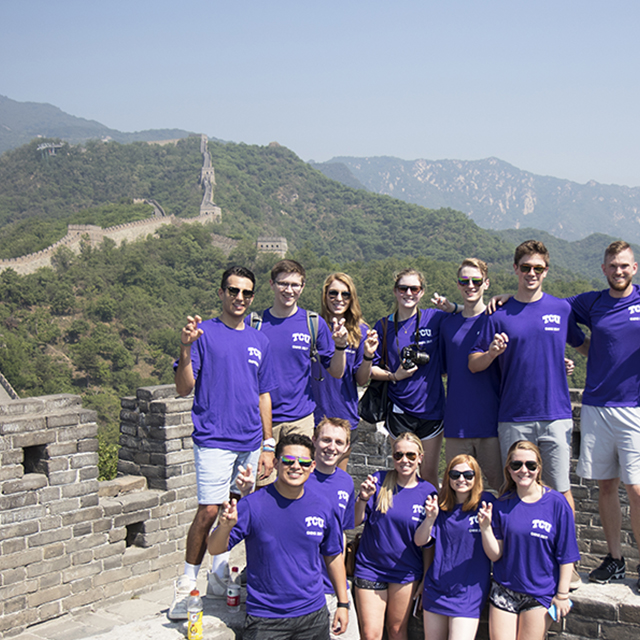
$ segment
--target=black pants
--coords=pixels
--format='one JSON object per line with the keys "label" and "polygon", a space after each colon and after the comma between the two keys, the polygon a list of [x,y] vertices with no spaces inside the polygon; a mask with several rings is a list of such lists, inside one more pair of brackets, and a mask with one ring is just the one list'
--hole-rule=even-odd
{"label": "black pants", "polygon": [[326,605],[317,611],[301,616],[289,618],[269,618],[253,616],[247,613],[243,635],[243,640],[330,640],[329,612]]}

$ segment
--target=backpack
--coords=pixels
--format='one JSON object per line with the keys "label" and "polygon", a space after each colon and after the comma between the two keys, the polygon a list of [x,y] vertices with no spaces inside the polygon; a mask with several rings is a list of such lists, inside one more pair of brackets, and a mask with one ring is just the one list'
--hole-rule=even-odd
{"label": "backpack", "polygon": [[[319,316],[317,312],[305,310],[308,330],[311,338],[310,353],[310,358],[313,363],[318,362],[317,338],[319,326]],[[250,326],[258,331],[261,330],[263,319],[259,313],[255,312],[251,312],[250,317]]]}

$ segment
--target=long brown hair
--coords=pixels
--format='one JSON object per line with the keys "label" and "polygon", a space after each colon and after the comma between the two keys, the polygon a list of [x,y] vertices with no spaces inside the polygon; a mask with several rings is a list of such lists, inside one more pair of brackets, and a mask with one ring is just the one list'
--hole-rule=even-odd
{"label": "long brown hair", "polygon": [[351,295],[350,302],[344,315],[345,323],[345,327],[348,333],[348,344],[356,349],[359,345],[363,335],[359,326],[364,323],[363,316],[358,298],[356,287],[352,279],[348,274],[341,272],[335,272],[328,275],[324,282],[322,289],[321,306],[321,316],[331,328],[332,316],[327,307],[326,300],[331,283],[337,280],[347,287]]}
{"label": "long brown hair", "polygon": [[449,471],[458,465],[466,463],[474,471],[475,475],[471,490],[468,495],[462,506],[462,511],[475,511],[480,503],[481,495],[484,489],[481,469],[477,461],[474,457],[467,454],[459,454],[452,459],[447,466],[443,480],[442,487],[439,496],[439,505],[441,510],[448,511],[453,510],[457,503],[456,493],[451,487],[449,476]]}
{"label": "long brown hair", "polygon": [[[406,268],[394,274],[394,291],[398,285],[399,281],[405,276],[415,276],[418,278],[423,291],[426,290],[426,281],[424,275],[420,271],[413,268]],[[396,299],[394,299],[393,312],[394,314],[398,309],[398,304]]]}
{"label": "long brown hair", "polygon": [[517,491],[517,486],[510,473],[510,464],[513,459],[513,456],[516,450],[522,450],[531,451],[535,454],[538,465],[538,473],[535,481],[541,486],[545,486],[542,480],[542,458],[538,447],[534,444],[526,440],[521,440],[512,444],[508,451],[506,462],[503,470],[505,481],[500,490],[500,496]]}
{"label": "long brown hair", "polygon": [[[387,472],[384,480],[379,492],[376,504],[376,509],[384,514],[393,506],[393,495],[397,493],[398,489],[397,478],[397,471],[393,468]],[[424,450],[421,440],[414,434],[410,432],[402,432],[393,443],[393,452],[395,453],[396,444],[401,441],[407,440],[413,443],[418,447],[419,455],[424,455]]]}

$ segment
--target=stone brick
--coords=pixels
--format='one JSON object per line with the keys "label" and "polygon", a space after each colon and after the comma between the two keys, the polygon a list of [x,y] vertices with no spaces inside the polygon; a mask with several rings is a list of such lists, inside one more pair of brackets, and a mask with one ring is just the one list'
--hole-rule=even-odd
{"label": "stone brick", "polygon": [[144,548],[136,547],[128,547],[125,552],[123,559],[123,565],[126,566],[133,565],[153,558],[158,557],[159,551],[157,547]]}
{"label": "stone brick", "polygon": [[[93,493],[97,495],[99,484],[97,480],[87,480],[78,483],[62,487],[62,497],[68,497],[82,496]],[[77,471],[73,472],[77,474]]]}
{"label": "stone brick", "polygon": [[38,531],[38,525],[37,521],[28,521],[18,525],[16,524],[5,526],[0,526],[0,540],[10,539],[11,538],[27,536]]}
{"label": "stone brick", "polygon": [[4,461],[0,467],[0,481],[12,480],[21,478],[24,474],[24,469],[22,464],[5,464]]}
{"label": "stone brick", "polygon": [[122,540],[126,540],[127,533],[126,526],[118,527],[113,527],[109,532],[109,542],[114,543],[118,542]]}
{"label": "stone brick", "polygon": [[102,517],[102,518],[91,523],[92,529],[92,533],[96,533],[107,532],[112,528],[113,522],[111,518]]}
{"label": "stone brick", "polygon": [[634,624],[639,625],[638,630],[638,635],[640,638],[640,607],[636,604],[629,604],[622,602],[619,607],[619,618],[621,622],[633,623]]}
{"label": "stone brick", "polygon": [[0,457],[0,462],[4,465],[18,465],[22,466],[24,459],[24,451],[20,448],[11,449],[3,451]]}
{"label": "stone brick", "polygon": [[72,533],[70,528],[66,527],[65,528],[61,528],[38,533],[29,536],[27,541],[30,548],[40,546],[48,545],[58,541],[67,540],[71,538]]}
{"label": "stone brick", "polygon": [[59,617],[62,613],[61,601],[56,601],[45,604],[41,605],[38,609],[39,614],[41,620],[47,620]]}
{"label": "stone brick", "polygon": [[52,430],[62,427],[76,426],[79,422],[79,411],[65,411],[48,415],[46,418],[47,427]]}
{"label": "stone brick", "polygon": [[147,401],[147,402],[169,398],[173,398],[177,396],[174,384],[167,384],[165,385],[157,385],[145,387],[141,387],[136,390],[136,398],[140,401]]}
{"label": "stone brick", "polygon": [[159,582],[159,572],[152,572],[141,575],[133,576],[123,581],[123,585],[124,591],[136,591],[142,589],[146,590],[151,586]]}
{"label": "stone brick", "polygon": [[103,509],[100,506],[86,509],[82,509],[75,512],[69,512],[62,514],[61,518],[62,524],[66,526],[68,525],[95,520],[102,517],[103,513]]}
{"label": "stone brick", "polygon": [[50,459],[47,463],[48,470],[50,474],[54,472],[68,471],[70,466],[69,463],[69,459],[66,457],[57,457]]}
{"label": "stone brick", "polygon": [[45,506],[39,505],[34,505],[20,508],[16,508],[8,511],[0,512],[0,525],[6,525],[31,521],[35,522],[37,527],[37,522],[39,518],[43,517],[46,512]]}
{"label": "stone brick", "polygon": [[73,566],[86,564],[94,560],[94,551],[90,549],[86,549],[88,550],[83,550],[73,553],[71,557],[71,562]]}
{"label": "stone brick", "polygon": [[[107,558],[124,553],[126,548],[126,542],[124,537],[120,540],[98,547],[93,550],[93,554],[96,560]],[[126,529],[122,530],[127,534],[126,533]]]}
{"label": "stone brick", "polygon": [[89,438],[81,440],[77,443],[78,452],[82,453],[87,452],[97,452],[99,449],[99,443],[97,438]]}
{"label": "stone brick", "polygon": [[38,585],[38,589],[44,589],[52,587],[58,585],[62,584],[62,580],[60,572],[55,572],[51,573],[44,574],[39,578]]}
{"label": "stone brick", "polygon": [[5,541],[1,544],[2,556],[6,556],[26,549],[26,543],[23,537]]}
{"label": "stone brick", "polygon": [[67,568],[63,571],[62,576],[63,583],[67,583],[100,573],[101,569],[101,563],[95,562],[96,563],[83,564]]}
{"label": "stone brick", "polygon": [[23,550],[18,552],[0,556],[0,571],[5,572],[3,571],[24,567],[33,563],[41,562],[43,555],[41,549],[33,549],[31,550]]}
{"label": "stone brick", "polygon": [[42,517],[39,520],[40,531],[42,532],[47,531],[53,529],[57,529],[61,527],[63,523],[61,515],[51,515]]}
{"label": "stone brick", "polygon": [[21,630],[27,626],[32,624],[38,621],[38,613],[36,609],[32,608],[27,608],[25,609],[13,614],[0,617],[0,631],[11,631],[12,636],[16,630]]}
{"label": "stone brick", "polygon": [[129,461],[123,460],[119,458],[117,467],[118,473],[125,475],[140,475],[140,470],[139,465]]}
{"label": "stone brick", "polygon": [[614,625],[602,625],[601,632],[601,638],[604,640],[638,640],[640,629],[637,625],[628,625],[619,623]]}
{"label": "stone brick", "polygon": [[69,470],[65,471],[56,471],[49,474],[49,481],[52,486],[61,485],[68,485],[76,482],[78,474],[76,470]]}
{"label": "stone brick", "polygon": [[0,588],[0,603],[11,598],[35,592],[38,588],[38,580],[32,580],[20,581]]}
{"label": "stone brick", "polygon": [[72,529],[74,538],[77,538],[91,534],[93,531],[92,522],[83,522],[73,525]]}
{"label": "stone brick", "polygon": [[77,538],[70,540],[66,543],[66,549],[67,555],[83,549],[92,549],[98,546],[103,545],[108,543],[108,534],[104,533],[94,534],[84,536],[81,538]]}
{"label": "stone brick", "polygon": [[25,580],[27,576],[26,568],[22,566],[17,567],[4,569],[2,573],[2,580],[3,586],[6,586],[21,582]]}
{"label": "stone brick", "polygon": [[84,467],[91,467],[89,466],[97,467],[98,463],[98,456],[97,452],[89,452],[85,453],[79,453],[74,456],[70,459],[71,464],[71,468],[76,469]]}
{"label": "stone brick", "polygon": [[124,591],[124,586],[122,581],[117,581],[112,583],[106,584],[100,587],[103,589],[104,597],[108,599],[114,598],[121,595]]}
{"label": "stone brick", "polygon": [[180,425],[164,427],[150,427],[148,430],[149,437],[152,438],[162,440],[167,440],[186,437],[191,435],[193,429],[192,425],[188,424],[186,425]]}
{"label": "stone brick", "polygon": [[0,496],[0,511],[16,509],[21,507],[35,505],[37,502],[37,495],[33,492],[20,493],[4,496]]}
{"label": "stone brick", "polygon": [[5,435],[24,434],[27,432],[42,431],[46,429],[45,418],[38,418],[28,417],[26,418],[4,418],[0,419],[0,435]]}
{"label": "stone brick", "polygon": [[74,594],[62,599],[62,609],[65,611],[71,611],[84,605],[90,604],[99,601],[103,599],[103,592],[101,588],[97,588],[93,588],[77,594]]}
{"label": "stone brick", "polygon": [[123,495],[118,498],[122,505],[123,513],[146,510],[155,507],[159,504],[159,497],[158,492],[152,491],[143,491],[145,492],[133,493]]}
{"label": "stone brick", "polygon": [[97,424],[87,424],[85,425],[80,425],[71,429],[60,430],[58,434],[58,442],[60,443],[73,440],[76,441],[88,438],[92,438],[97,436]]}
{"label": "stone brick", "polygon": [[2,482],[2,493],[8,494],[26,491],[31,491],[39,489],[48,485],[48,481],[46,475],[37,473],[24,474],[21,479],[17,480]]}
{"label": "stone brick", "polygon": [[114,517],[114,527],[123,527],[134,523],[143,522],[150,517],[150,511],[138,511],[130,513],[120,515]]}
{"label": "stone brick", "polygon": [[597,601],[589,599],[576,599],[572,612],[583,617],[602,619],[601,620],[613,621],[617,620],[617,606],[611,603],[603,601]]}
{"label": "stone brick", "polygon": [[124,544],[123,547],[116,555],[109,557],[103,559],[103,569],[104,571],[120,568],[122,567],[122,555],[124,551]]}
{"label": "stone brick", "polygon": [[99,470],[97,466],[91,467],[86,467],[79,469],[79,480],[82,482],[88,480],[94,480],[98,479],[99,475]]}
{"label": "stone brick", "polygon": [[78,442],[74,441],[52,444],[47,447],[47,451],[50,458],[61,456],[69,456],[77,452],[77,443]]}
{"label": "stone brick", "polygon": [[94,586],[100,586],[117,581],[121,581],[131,577],[132,573],[131,567],[125,567],[121,568],[102,572],[94,578]]}
{"label": "stone brick", "polygon": [[97,493],[93,492],[83,496],[81,496],[80,500],[81,508],[87,508],[99,505],[99,497]]}
{"label": "stone brick", "polygon": [[[55,430],[44,430],[32,431],[13,435],[11,440],[13,448],[18,449],[26,447],[49,444],[50,443],[55,442]],[[44,428],[44,418],[41,423]]]}
{"label": "stone brick", "polygon": [[58,542],[47,546],[42,548],[43,557],[45,560],[62,556],[65,552],[65,546],[63,542]]}
{"label": "stone brick", "polygon": [[48,603],[53,601],[57,601],[71,594],[71,587],[67,584],[63,584],[52,588],[40,590],[28,596],[27,601],[29,607],[37,607],[45,603]]}

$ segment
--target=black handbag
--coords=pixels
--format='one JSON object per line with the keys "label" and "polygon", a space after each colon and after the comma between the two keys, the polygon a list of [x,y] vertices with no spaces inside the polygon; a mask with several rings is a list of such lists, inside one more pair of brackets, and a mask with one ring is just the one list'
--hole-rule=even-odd
{"label": "black handbag", "polygon": [[[388,397],[388,380],[370,380],[368,387],[358,403],[358,414],[364,421],[374,424],[378,422],[385,421],[388,413],[389,404]],[[383,325],[382,358],[379,366],[383,369],[386,365],[387,357],[387,331],[388,319],[384,318]]]}

